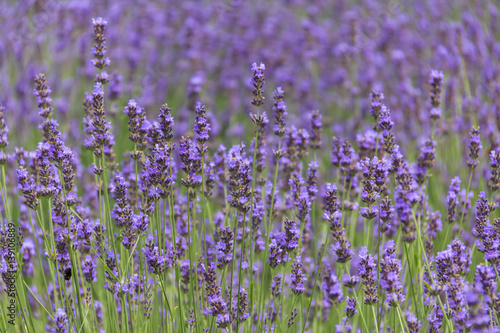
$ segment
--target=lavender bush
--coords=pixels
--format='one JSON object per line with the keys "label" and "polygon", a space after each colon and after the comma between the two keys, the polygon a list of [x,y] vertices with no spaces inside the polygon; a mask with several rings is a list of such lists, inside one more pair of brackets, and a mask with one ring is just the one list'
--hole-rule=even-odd
{"label": "lavender bush", "polygon": [[492,1],[439,3],[433,1],[348,4],[341,1],[237,2],[64,2],[60,1],[6,3],[0,17],[6,33],[0,37],[0,187],[1,191],[0,258],[0,332],[496,332],[500,331],[500,215],[498,190],[500,186],[500,86],[498,6]]}

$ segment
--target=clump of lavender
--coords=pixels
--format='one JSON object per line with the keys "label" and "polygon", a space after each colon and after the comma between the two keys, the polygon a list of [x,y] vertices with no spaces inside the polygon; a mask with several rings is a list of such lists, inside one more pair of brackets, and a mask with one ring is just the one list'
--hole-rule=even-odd
{"label": "clump of lavender", "polygon": [[437,120],[437,119],[441,118],[441,111],[440,107],[441,101],[441,91],[444,80],[444,76],[442,72],[436,70],[432,70],[430,76],[429,83],[431,86],[429,97],[430,102],[432,107],[430,111],[430,115],[433,120]]}
{"label": "clump of lavender", "polygon": [[438,280],[442,282],[448,282],[453,277],[465,276],[470,271],[471,257],[471,250],[464,245],[459,239],[455,239],[448,245],[446,250],[439,252],[436,257],[435,262]]}
{"label": "clump of lavender", "polygon": [[[204,5],[190,6],[172,26],[156,35],[173,54],[184,57],[158,56],[143,37],[153,26],[142,22],[156,22],[154,10],[145,10],[142,19],[131,25],[134,15],[114,15],[124,33],[113,36],[113,44],[125,35],[135,47],[117,52],[117,72],[107,75],[106,20],[93,18],[92,69],[85,66],[54,85],[54,100],[45,73],[35,76],[36,108],[42,120],[39,128],[43,136],[38,145],[30,145],[25,131],[18,110],[24,110],[25,76],[14,68],[5,81],[17,84],[4,87],[8,109],[16,123],[7,127],[4,108],[0,104],[0,155],[2,202],[0,206],[0,246],[1,288],[8,290],[9,269],[20,272],[16,331],[45,328],[52,332],[81,331],[130,331],[133,324],[147,331],[170,326],[172,330],[280,332],[286,325],[294,331],[390,331],[398,320],[402,331],[419,332],[424,326],[430,331],[487,332],[499,329],[500,297],[497,290],[500,255],[500,219],[496,215],[500,177],[500,150],[497,129],[500,125],[500,84],[496,83],[494,38],[484,27],[495,31],[496,10],[491,3],[476,10],[489,10],[485,25],[472,10],[456,25],[444,25],[436,40],[435,60],[450,67],[449,87],[442,99],[443,72],[431,71],[430,116],[416,112],[421,109],[419,72],[425,67],[427,49],[412,40],[412,26],[405,23],[412,10],[383,27],[410,36],[402,39],[380,38],[365,46],[357,42],[360,22],[367,5],[357,6],[339,26],[339,34],[327,35],[329,21],[308,7],[312,21],[303,21],[299,35],[292,24],[287,30],[281,25],[304,8],[285,4],[278,14],[243,6],[244,14],[216,23]],[[253,64],[251,83],[256,111],[249,114],[256,128],[249,153],[242,142],[228,150],[219,142],[249,131],[230,115],[209,114],[198,100],[204,75],[215,79],[203,96],[215,109],[239,110],[239,57],[258,54],[275,66],[273,77],[289,90],[292,105],[302,112],[289,119],[282,87],[275,89],[273,110],[274,160],[266,159],[269,154],[266,112],[259,109],[265,104],[265,65]],[[166,91],[175,106],[180,103],[177,87],[160,73],[178,65],[189,72],[194,65],[200,71],[189,77],[186,105],[195,112],[194,127],[187,125],[186,109],[180,110],[179,135],[174,138],[174,117],[166,103],[160,107],[158,118],[150,123],[147,116],[154,103],[161,104]],[[464,160],[455,153],[464,149],[444,149],[437,157],[435,137],[445,148],[464,143],[455,137],[477,122],[470,132],[467,161],[471,180],[464,190],[458,177],[453,178],[445,202],[441,188],[449,170],[462,175],[461,164],[447,170],[451,162]],[[416,159],[406,160],[403,154],[441,118],[443,105],[462,112],[452,112],[437,139],[433,128]],[[253,21],[255,13],[268,17],[252,37],[228,44],[224,66],[216,65],[220,47]],[[83,99],[83,135],[73,118],[72,98],[80,95],[79,82],[87,81],[90,71],[95,71],[93,91]],[[131,149],[115,164],[114,133],[123,137],[123,128],[112,129],[110,119],[120,118],[119,109],[127,115],[130,142],[119,142],[117,153]],[[322,121],[334,132],[331,153],[332,170],[323,170],[324,156],[317,155],[323,144]],[[286,52],[267,52],[263,45],[282,46],[285,34],[303,36],[303,47],[285,47]],[[384,94],[373,90],[368,102],[357,97],[371,85],[390,88],[392,112],[384,105]],[[234,25],[217,43],[199,43],[227,24]],[[472,172],[481,165],[483,144],[488,146],[491,173],[483,167],[474,179]],[[373,129],[364,128],[362,110],[368,106],[375,123]],[[28,44],[18,43],[15,56],[3,57],[21,63]],[[149,64],[142,89],[133,87],[144,63]],[[334,103],[334,116],[323,117],[315,108]],[[79,20],[54,20],[53,24],[79,28]],[[51,48],[42,37],[36,44],[41,57]],[[120,97],[136,92],[143,108]],[[468,79],[476,89],[479,76],[489,89],[477,89],[471,95]],[[459,238],[445,245],[450,233],[455,237],[457,215],[460,220]],[[300,63],[312,58],[311,73],[305,76]],[[9,238],[14,238],[15,260],[9,263]],[[443,227],[439,209],[445,203],[447,225]],[[361,115],[350,119],[339,118],[342,110]],[[8,152],[8,139],[25,146]],[[365,306],[357,308],[360,280]],[[432,29],[436,23],[422,15],[423,26]],[[319,190],[324,194],[321,208],[314,204]],[[377,224],[378,245],[374,247],[372,225]],[[345,310],[345,316],[329,311],[334,305]],[[59,46],[75,41],[69,32]],[[474,61],[473,49],[481,50],[481,61]],[[391,84],[393,65],[399,84]],[[319,207],[328,228],[316,216]],[[420,48],[416,55],[399,49]],[[366,320],[366,310],[373,311],[374,320]],[[80,151],[80,141],[93,155]],[[428,182],[435,164],[437,177]],[[469,219],[470,208],[475,207],[475,219]],[[322,179],[334,179],[335,184],[322,183]],[[179,38],[166,38],[174,30]],[[373,55],[367,62],[359,57]],[[487,177],[489,193],[483,188]]]}

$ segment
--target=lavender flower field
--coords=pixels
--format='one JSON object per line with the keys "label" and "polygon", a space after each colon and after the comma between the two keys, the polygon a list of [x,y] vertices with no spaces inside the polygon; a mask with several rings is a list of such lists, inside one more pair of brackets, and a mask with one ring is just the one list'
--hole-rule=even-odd
{"label": "lavender flower field", "polygon": [[351,1],[258,0],[172,1],[29,1],[1,1],[0,68],[0,332],[176,332],[185,333],[228,332],[500,332],[500,4],[493,0]]}

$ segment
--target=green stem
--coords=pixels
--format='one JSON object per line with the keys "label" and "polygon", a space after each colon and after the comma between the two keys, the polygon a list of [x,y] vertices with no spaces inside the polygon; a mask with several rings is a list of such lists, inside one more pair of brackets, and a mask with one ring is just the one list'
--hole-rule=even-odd
{"label": "green stem", "polygon": [[310,311],[316,288],[318,277],[321,271],[321,267],[324,254],[328,245],[329,234],[327,232],[326,235],[323,250],[321,253],[318,265],[318,269],[316,271],[312,292],[311,298],[310,298],[307,310],[305,319],[303,320],[302,327],[302,332],[306,331],[305,330],[306,323],[309,316]]}
{"label": "green stem", "polygon": [[463,207],[462,208],[462,212],[459,227],[459,232],[458,237],[460,237],[463,225],[463,220],[465,213],[465,207],[467,203],[468,199],[468,195],[470,190],[472,175],[473,175],[474,167],[472,167],[470,172],[468,184],[466,194],[464,201]]}

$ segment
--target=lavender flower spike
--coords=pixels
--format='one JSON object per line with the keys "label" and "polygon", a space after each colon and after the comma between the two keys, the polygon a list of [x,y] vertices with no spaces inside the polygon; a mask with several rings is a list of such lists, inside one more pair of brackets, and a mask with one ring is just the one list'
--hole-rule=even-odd
{"label": "lavender flower spike", "polygon": [[94,55],[94,59],[92,59],[92,65],[102,70],[103,69],[110,64],[109,58],[105,57],[106,51],[106,42],[104,34],[107,23],[107,21],[100,17],[92,19],[92,21],[94,34],[94,38],[95,44],[92,50],[92,54]]}
{"label": "lavender flower spike", "polygon": [[430,111],[430,115],[433,120],[437,120],[437,119],[441,118],[441,111],[440,107],[441,99],[441,91],[444,79],[444,74],[440,71],[432,70],[430,76],[429,85],[430,83],[431,87],[429,98],[432,107]]}

